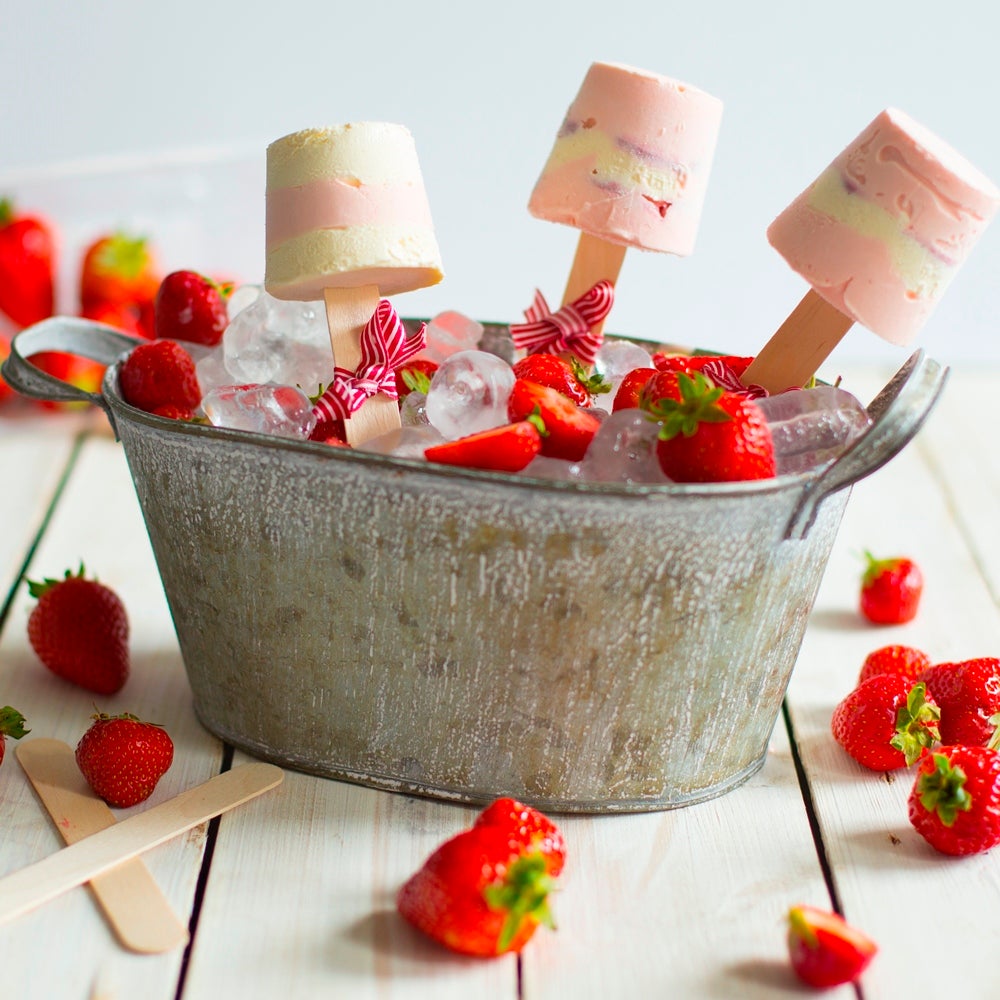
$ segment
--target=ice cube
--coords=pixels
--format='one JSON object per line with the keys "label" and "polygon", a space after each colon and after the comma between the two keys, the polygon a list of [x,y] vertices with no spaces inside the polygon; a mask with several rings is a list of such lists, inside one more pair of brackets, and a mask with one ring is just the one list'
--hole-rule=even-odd
{"label": "ice cube", "polygon": [[363,446],[364,450],[386,455],[408,458],[423,458],[425,449],[434,445],[443,443],[444,439],[437,430],[426,424],[422,426],[405,426],[399,429],[395,429],[365,442]]}
{"label": "ice cube", "polygon": [[517,352],[508,325],[490,324],[484,328],[478,343],[478,349],[495,355],[513,365],[517,356]]}
{"label": "ice cube", "polygon": [[793,390],[754,400],[767,419],[774,443],[776,466],[778,475],[799,473],[829,462],[837,457],[871,425],[872,421],[862,404],[850,393],[838,387],[818,386],[810,389]]}
{"label": "ice cube", "polygon": [[606,417],[591,443],[581,464],[580,478],[591,482],[662,483],[670,481],[663,472],[656,455],[656,448],[659,425],[637,409],[625,409]]}
{"label": "ice cube", "polygon": [[403,426],[423,426],[429,423],[426,411],[426,394],[416,391],[411,391],[403,398],[400,408],[400,418]]}
{"label": "ice cube", "polygon": [[426,346],[421,352],[421,357],[425,357],[439,363],[458,352],[476,349],[483,332],[483,325],[456,311],[446,311],[435,316],[426,326]]}
{"label": "ice cube", "polygon": [[258,285],[249,284],[239,286],[232,291],[226,303],[228,316],[231,321],[241,312],[256,301],[263,292],[263,288]]}
{"label": "ice cube", "polygon": [[216,388],[207,394],[202,401],[202,408],[213,425],[233,429],[251,431],[289,438],[307,438],[315,426],[316,420],[309,397],[296,386],[246,385]]}
{"label": "ice cube", "polygon": [[426,412],[428,420],[446,439],[451,440],[508,423],[507,404],[515,379],[511,366],[494,355],[474,350],[455,353],[445,360],[434,374],[426,397]]}
{"label": "ice cube", "polygon": [[581,464],[554,458],[538,455],[524,469],[521,474],[532,477],[562,481],[575,481],[581,478]]}

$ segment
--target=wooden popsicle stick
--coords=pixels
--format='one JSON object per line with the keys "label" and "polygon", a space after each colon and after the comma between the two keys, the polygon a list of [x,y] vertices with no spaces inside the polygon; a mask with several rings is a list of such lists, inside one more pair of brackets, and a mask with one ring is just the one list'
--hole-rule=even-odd
{"label": "wooden popsicle stick", "polygon": [[[188,940],[187,928],[176,915],[142,860],[134,857],[89,882],[90,888],[121,944],[132,951],[151,954],[165,952],[184,945]],[[53,739],[35,738],[17,745],[16,755],[39,797],[66,843],[72,844],[94,833],[115,825],[116,818],[104,801],[92,792],[77,765],[73,751],[67,744]]]}
{"label": "wooden popsicle stick", "polygon": [[[586,293],[598,282],[603,279],[610,281],[614,286],[617,282],[627,249],[624,245],[614,244],[585,232],[581,232],[573,262],[561,304],[566,305]],[[591,329],[599,335],[603,329],[604,320]]]}
{"label": "wooden popsicle stick", "polygon": [[853,324],[853,320],[829,303],[811,288],[793,311],[756,356],[741,378],[744,385],[760,385],[773,394],[804,386],[815,374]]}
{"label": "wooden popsicle stick", "polygon": [[[360,337],[365,325],[375,312],[380,300],[378,287],[373,284],[352,288],[327,288],[324,297],[331,342],[336,366],[356,371],[361,359]],[[398,402],[382,394],[377,394],[366,401],[345,423],[345,431],[348,443],[354,447],[401,426]]]}
{"label": "wooden popsicle stick", "polygon": [[160,804],[126,818],[0,880],[0,924],[20,916],[66,891],[98,877],[131,858],[275,787],[284,779],[280,767],[264,763],[251,763],[225,772]]}

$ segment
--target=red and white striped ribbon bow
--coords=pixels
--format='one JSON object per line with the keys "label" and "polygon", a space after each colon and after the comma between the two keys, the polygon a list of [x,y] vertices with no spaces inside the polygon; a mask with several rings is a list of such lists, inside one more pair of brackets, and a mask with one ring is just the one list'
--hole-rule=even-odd
{"label": "red and white striped ribbon bow", "polygon": [[408,338],[402,322],[388,299],[381,299],[374,313],[365,326],[360,337],[361,359],[356,371],[335,366],[333,381],[312,408],[318,418],[347,419],[362,406],[368,398],[381,393],[392,399],[399,399],[395,381],[395,370],[425,347],[426,342],[425,323],[414,336]]}
{"label": "red and white striped ribbon bow", "polygon": [[751,399],[761,398],[768,395],[767,389],[755,384],[744,385],[734,369],[726,362],[720,358],[711,360],[700,369],[713,383],[729,392],[737,393]]}
{"label": "red and white striped ribbon bow", "polygon": [[531,307],[525,311],[526,323],[511,325],[510,330],[515,346],[530,353],[546,353],[557,354],[569,352],[576,354],[584,364],[592,364],[603,341],[603,334],[593,332],[592,328],[605,319],[612,307],[614,299],[614,285],[606,279],[600,281],[582,296],[552,313],[541,292],[537,290]]}

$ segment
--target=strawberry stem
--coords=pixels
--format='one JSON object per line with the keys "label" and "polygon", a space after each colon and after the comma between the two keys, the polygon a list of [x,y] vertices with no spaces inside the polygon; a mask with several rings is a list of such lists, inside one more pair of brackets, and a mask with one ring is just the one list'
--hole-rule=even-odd
{"label": "strawberry stem", "polygon": [[680,434],[686,437],[694,436],[702,422],[720,423],[729,421],[733,418],[717,404],[725,389],[716,386],[701,372],[688,373],[678,373],[677,380],[680,399],[662,398],[646,407],[652,418],[660,424],[659,439],[668,441]]}
{"label": "strawberry stem", "polygon": [[22,713],[10,706],[0,707],[0,739],[6,736],[19,740],[31,731],[24,726],[26,721]]}
{"label": "strawberry stem", "polygon": [[972,806],[972,798],[964,787],[967,776],[960,766],[952,766],[946,754],[936,753],[933,756],[934,770],[930,772],[923,772],[918,776],[917,789],[921,805],[929,812],[936,813],[945,826],[952,827],[959,811],[969,811]]}
{"label": "strawberry stem", "polygon": [[907,766],[911,765],[923,755],[924,751],[941,739],[937,723],[940,718],[940,710],[935,704],[926,702],[926,685],[922,682],[914,685],[908,694],[906,704],[898,709],[896,725],[896,734],[890,741],[890,745],[904,754]]}
{"label": "strawberry stem", "polygon": [[539,852],[533,852],[519,857],[510,865],[502,881],[486,887],[483,891],[484,900],[491,909],[505,911],[507,915],[497,943],[498,954],[507,949],[519,931],[525,919],[529,918],[554,930],[556,925],[546,899],[556,883],[548,874],[546,858]]}

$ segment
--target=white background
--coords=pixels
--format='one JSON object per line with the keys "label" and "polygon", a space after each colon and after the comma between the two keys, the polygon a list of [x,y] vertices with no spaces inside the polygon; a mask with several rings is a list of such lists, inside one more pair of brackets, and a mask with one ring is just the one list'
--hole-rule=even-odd
{"label": "white background", "polygon": [[[726,108],[698,245],[690,258],[631,251],[626,260],[609,329],[647,338],[753,353],[807,290],[765,240],[766,225],[882,108],[898,106],[942,136],[995,181],[1000,181],[1000,18],[992,2],[842,0],[838,3],[602,0],[477,3],[285,0],[270,3],[98,0],[73,5],[44,0],[0,0],[0,176],[23,206],[52,211],[70,233],[63,268],[72,269],[76,223],[118,225],[142,198],[118,177],[120,206],[107,196],[51,179],[51,165],[112,157],[154,156],[205,148],[234,151],[239,161],[208,186],[214,259],[195,244],[171,242],[169,205],[157,204],[150,225],[161,228],[166,266],[226,269],[251,282],[262,278],[263,161],[266,143],[298,128],[369,119],[402,122],[416,139],[447,273],[444,284],[399,298],[397,306],[405,315],[427,315],[450,307],[487,319],[517,320],[538,285],[552,302],[560,299],[577,234],[527,215],[526,201],[567,107],[592,60],[618,61],[685,80],[722,98]],[[999,360],[1000,223],[993,223],[919,337],[919,345],[944,362]],[[855,326],[834,357],[904,359],[908,353]]]}

